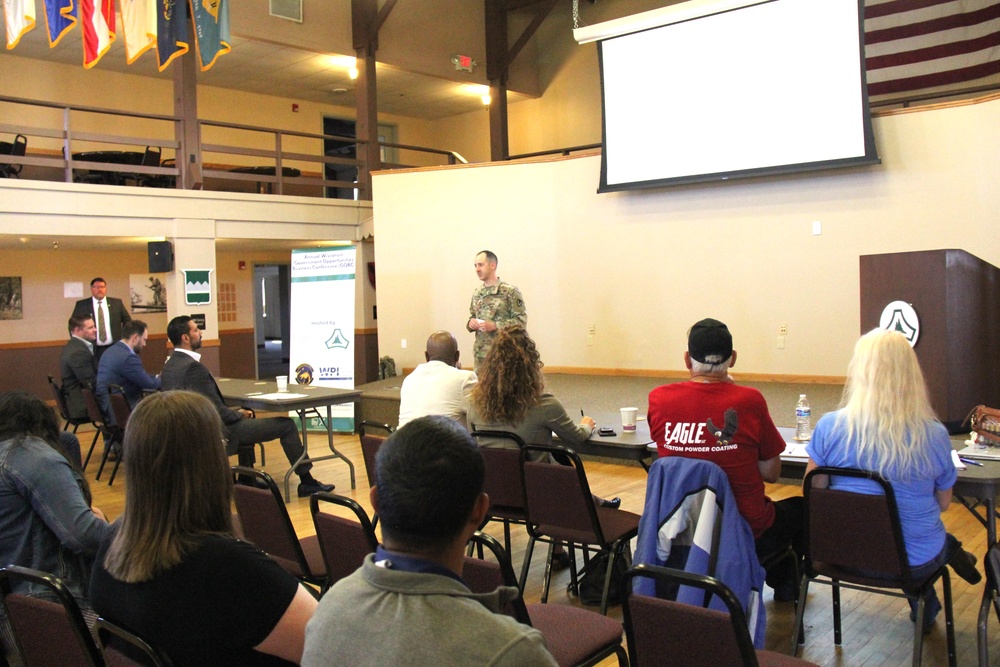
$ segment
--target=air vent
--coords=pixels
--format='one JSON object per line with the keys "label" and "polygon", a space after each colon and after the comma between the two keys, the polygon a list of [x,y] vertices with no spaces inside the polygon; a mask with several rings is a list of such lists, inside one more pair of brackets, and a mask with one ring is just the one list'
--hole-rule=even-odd
{"label": "air vent", "polygon": [[301,23],[303,22],[303,10],[302,6],[303,0],[270,0],[270,15]]}

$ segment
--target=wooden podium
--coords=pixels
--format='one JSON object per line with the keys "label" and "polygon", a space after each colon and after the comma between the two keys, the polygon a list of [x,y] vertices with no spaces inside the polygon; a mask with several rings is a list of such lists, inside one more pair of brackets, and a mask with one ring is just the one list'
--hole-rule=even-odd
{"label": "wooden podium", "polygon": [[879,326],[884,307],[894,301],[903,301],[911,305],[919,318],[919,336],[914,347],[926,379],[931,403],[939,418],[951,432],[956,432],[971,409],[980,403],[1000,408],[1000,269],[962,250],[949,249],[860,256],[860,318],[862,334]]}

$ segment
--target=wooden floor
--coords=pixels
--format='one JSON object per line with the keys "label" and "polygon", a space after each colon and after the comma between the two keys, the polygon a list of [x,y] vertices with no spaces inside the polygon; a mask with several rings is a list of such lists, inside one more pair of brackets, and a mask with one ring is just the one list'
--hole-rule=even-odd
{"label": "wooden floor", "polygon": [[[822,665],[864,666],[875,665],[907,665],[910,661],[913,632],[905,600],[844,590],[842,597],[844,644],[834,647],[829,587],[815,586],[810,591],[806,614],[806,643],[799,656]],[[646,474],[641,468],[589,460],[585,465],[593,492],[604,497],[621,496],[623,508],[640,514],[644,504]],[[958,665],[968,666],[977,665],[976,620],[984,584],[972,586],[952,574]],[[355,436],[337,436],[337,447],[355,463],[358,489],[351,490],[347,465],[337,460],[321,462],[314,468],[314,475],[324,482],[336,484],[336,492],[353,498],[370,512],[366,475],[358,441]],[[982,563],[986,548],[986,531],[961,505],[954,503],[944,516],[946,526]],[[766,646],[771,650],[787,652],[794,618],[792,603],[774,603],[768,588],[765,595],[768,624]],[[121,471],[112,488],[107,486],[108,471],[99,482],[94,480],[98,461],[92,461],[86,473],[92,486],[94,502],[112,520],[121,515],[124,505],[125,475]],[[943,612],[933,631],[925,638],[924,665],[946,665],[947,658]],[[287,508],[300,536],[314,534],[307,499],[294,498]],[[525,596],[529,603],[540,599],[545,549],[536,549]],[[267,443],[267,465],[263,468],[278,480],[287,468],[279,442]],[[579,604],[566,593],[568,570],[555,574],[549,604]],[[995,616],[990,615],[990,663],[1000,665],[1000,629]],[[515,526],[513,532],[513,561],[516,569],[522,559],[527,535]],[[775,499],[801,494],[797,485],[767,484],[767,493]],[[313,455],[319,455],[326,447],[325,437],[318,433],[311,437]],[[487,531],[502,540],[500,524],[491,524]],[[608,613],[621,619],[621,607],[613,607]],[[86,447],[91,439],[81,431],[81,440]],[[617,664],[613,657],[601,665]]]}

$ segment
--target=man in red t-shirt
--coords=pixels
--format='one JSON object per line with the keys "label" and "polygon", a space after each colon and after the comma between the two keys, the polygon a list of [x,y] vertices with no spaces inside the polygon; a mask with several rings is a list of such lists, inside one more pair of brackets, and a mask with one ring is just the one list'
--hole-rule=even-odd
{"label": "man in red t-shirt", "polygon": [[[780,475],[781,463],[779,457],[786,444],[771,420],[764,397],[755,389],[736,385],[729,372],[737,357],[727,325],[713,319],[703,319],[691,327],[684,359],[690,374],[689,381],[658,387],[649,394],[648,423],[660,456],[682,456],[713,461],[725,471],[740,511],[753,532],[758,558],[774,554],[788,545],[799,546],[802,533],[802,497],[796,497],[774,503],[765,495],[764,482],[775,482]],[[775,599],[785,601],[793,599],[793,570],[785,560],[767,574],[767,582],[775,591]]]}

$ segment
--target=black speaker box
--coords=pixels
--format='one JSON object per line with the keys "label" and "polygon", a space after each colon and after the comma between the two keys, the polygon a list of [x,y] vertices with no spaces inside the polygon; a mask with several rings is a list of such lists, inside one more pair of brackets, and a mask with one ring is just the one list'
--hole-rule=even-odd
{"label": "black speaker box", "polygon": [[173,271],[173,257],[172,244],[168,241],[153,241],[148,243],[148,264],[149,272],[154,273],[161,273]]}

